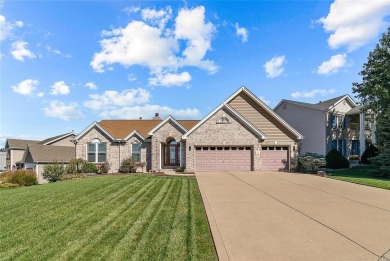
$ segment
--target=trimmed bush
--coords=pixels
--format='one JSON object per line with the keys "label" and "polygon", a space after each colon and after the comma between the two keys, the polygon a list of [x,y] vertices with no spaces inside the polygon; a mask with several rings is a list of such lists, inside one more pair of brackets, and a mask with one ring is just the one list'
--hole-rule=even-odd
{"label": "trimmed bush", "polygon": [[340,153],[335,149],[331,149],[325,157],[326,163],[326,168],[336,169],[349,168],[349,161]]}
{"label": "trimmed bush", "polygon": [[135,173],[136,171],[136,162],[131,158],[127,158],[123,160],[121,166],[119,170],[119,172],[124,173]]}
{"label": "trimmed bush", "polygon": [[83,173],[97,173],[97,168],[95,164],[88,162],[87,162],[82,166],[81,171]]}
{"label": "trimmed bush", "polygon": [[20,187],[20,185],[11,183],[1,183],[0,186],[0,188],[16,188]]}
{"label": "trimmed bush", "polygon": [[107,162],[104,163],[99,165],[97,165],[97,173],[99,174],[103,174],[108,173],[108,172],[110,168],[110,164]]}
{"label": "trimmed bush", "polygon": [[65,170],[63,164],[57,163],[53,163],[55,164],[51,164],[45,165],[42,175],[44,179],[48,180],[50,182],[55,182],[61,179],[61,177],[65,174]]}
{"label": "trimmed bush", "polygon": [[365,164],[371,164],[371,163],[370,159],[376,157],[379,153],[379,149],[377,148],[372,144],[369,146],[368,146],[362,155],[361,162]]}
{"label": "trimmed bush", "polygon": [[8,171],[1,174],[2,178],[0,179],[6,183],[9,183],[16,184],[20,186],[27,186],[36,185],[37,183],[37,179],[36,174],[34,171],[30,170],[17,170],[13,171]]}
{"label": "trimmed bush", "polygon": [[60,179],[61,181],[74,179],[83,178],[84,178],[84,174],[78,173],[74,173],[76,174],[65,174],[60,177]]}

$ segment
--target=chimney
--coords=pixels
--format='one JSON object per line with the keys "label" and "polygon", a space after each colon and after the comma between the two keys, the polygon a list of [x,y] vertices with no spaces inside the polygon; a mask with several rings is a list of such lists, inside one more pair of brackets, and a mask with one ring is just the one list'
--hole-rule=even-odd
{"label": "chimney", "polygon": [[142,120],[142,117],[139,117],[139,120]]}
{"label": "chimney", "polygon": [[159,118],[159,113],[155,113],[155,116],[151,119],[156,120],[161,120],[160,116]]}

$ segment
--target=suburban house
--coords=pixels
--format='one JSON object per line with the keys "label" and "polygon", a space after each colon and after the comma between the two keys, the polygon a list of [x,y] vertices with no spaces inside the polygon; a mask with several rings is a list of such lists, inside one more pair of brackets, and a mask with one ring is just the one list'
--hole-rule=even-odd
{"label": "suburban house", "polygon": [[22,163],[24,168],[27,169],[35,170],[37,175],[38,183],[45,183],[49,181],[43,179],[42,174],[45,165],[55,163],[69,164],[70,160],[75,158],[75,150],[74,146],[66,146],[34,144],[28,144],[24,152],[23,156],[20,162]]}
{"label": "suburban house", "polygon": [[24,167],[24,163],[22,161],[26,148],[30,145],[36,144],[44,146],[59,146],[72,147],[74,151],[74,144],[71,142],[76,135],[72,132],[68,133],[49,138],[42,141],[33,140],[13,139],[7,139],[5,144],[6,158],[6,169],[11,170]]}
{"label": "suburban house", "polygon": [[353,99],[348,95],[344,95],[313,104],[288,100],[282,100],[273,110],[290,125],[301,133],[306,138],[302,141],[301,150],[301,154],[306,154],[307,152],[325,155],[334,148],[347,157],[351,155],[361,155],[369,144],[375,143],[375,124],[373,114],[361,112],[361,106],[357,105]]}
{"label": "suburban house", "polygon": [[246,88],[242,87],[234,93],[200,121],[188,120],[177,120],[170,115],[162,121],[156,112],[156,117],[150,120],[143,119],[133,120],[104,120],[92,123],[74,138],[76,146],[76,157],[95,163],[108,162],[111,167],[110,172],[117,172],[123,160],[130,157],[137,161],[146,163],[146,169],[150,171],[159,171],[169,168],[185,167],[188,172],[199,171],[240,170],[287,170],[296,161],[297,145],[303,136],[278,115],[261,100]]}
{"label": "suburban house", "polygon": [[0,172],[6,170],[6,153],[4,149],[1,149],[0,152]]}

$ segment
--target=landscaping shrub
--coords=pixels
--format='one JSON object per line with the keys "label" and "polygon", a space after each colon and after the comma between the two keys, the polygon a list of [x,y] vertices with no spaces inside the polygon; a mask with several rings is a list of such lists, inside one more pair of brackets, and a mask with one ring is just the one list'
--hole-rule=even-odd
{"label": "landscaping shrub", "polygon": [[68,165],[67,165],[66,169],[66,173],[68,174],[81,173],[82,171],[82,167],[86,164],[84,163],[88,162],[80,158],[76,159],[72,159]]}
{"label": "landscaping shrub", "polygon": [[97,165],[97,173],[99,174],[103,174],[108,173],[108,172],[110,168],[110,164],[107,162],[104,163],[99,165]]}
{"label": "landscaping shrub", "polygon": [[16,188],[20,187],[20,185],[12,183],[1,183],[0,186],[0,188]]}
{"label": "landscaping shrub", "polygon": [[[325,166],[326,162],[324,156],[316,153],[311,153],[307,152],[304,156],[299,156],[298,161],[298,165],[296,166],[296,170],[298,171],[313,170],[323,166]],[[291,172],[291,168],[290,166],[290,170]]]}
{"label": "landscaping shrub", "polygon": [[53,163],[55,164],[51,164],[45,165],[42,175],[44,179],[48,180],[50,182],[55,182],[61,179],[61,177],[65,174],[65,170],[63,164],[57,163]]}
{"label": "landscaping shrub", "polygon": [[20,186],[27,186],[36,185],[37,183],[37,179],[36,174],[34,171],[30,170],[17,170],[13,171],[8,171],[0,175],[2,176],[1,180],[5,183],[9,183],[16,184]]}
{"label": "landscaping shrub", "polygon": [[127,158],[122,161],[121,166],[119,170],[119,172],[124,173],[135,173],[136,171],[136,162],[131,158]]}
{"label": "landscaping shrub", "polygon": [[378,167],[378,168],[372,171],[371,172],[370,174],[376,177],[390,179],[390,152],[388,148],[383,150],[375,157],[370,159],[373,164],[374,165]]}
{"label": "landscaping shrub", "polygon": [[185,166],[181,167],[177,167],[176,169],[176,172],[184,172],[185,170]]}
{"label": "landscaping shrub", "polygon": [[349,161],[340,153],[335,149],[333,149],[329,151],[325,158],[326,160],[326,167],[329,168],[334,169],[349,168]]}
{"label": "landscaping shrub", "polygon": [[79,178],[83,178],[84,176],[84,175],[80,173],[76,173],[74,174],[65,174],[60,177],[60,179],[61,181],[75,179]]}
{"label": "landscaping shrub", "polygon": [[375,157],[379,154],[379,149],[377,148],[372,144],[371,145],[367,147],[365,151],[364,151],[362,155],[361,162],[365,164],[371,164],[371,159]]}
{"label": "landscaping shrub", "polygon": [[88,162],[84,162],[86,163],[82,166],[81,171],[83,173],[97,173],[97,168],[95,164]]}

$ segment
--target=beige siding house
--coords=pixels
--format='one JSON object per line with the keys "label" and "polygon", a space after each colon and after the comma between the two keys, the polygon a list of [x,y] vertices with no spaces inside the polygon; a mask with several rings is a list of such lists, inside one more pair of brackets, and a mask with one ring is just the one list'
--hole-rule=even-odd
{"label": "beige siding house", "polygon": [[151,120],[105,120],[93,123],[75,137],[76,149],[76,156],[98,164],[106,161],[110,163],[112,172],[117,172],[123,160],[130,157],[138,161],[146,163],[147,171],[162,171],[166,169],[174,169],[178,167],[185,167],[188,172],[201,171],[240,170],[287,170],[296,159],[297,143],[304,137],[294,129],[263,102],[246,88],[242,87],[238,90],[200,121],[186,120],[177,120],[170,116],[162,120],[156,117]]}
{"label": "beige siding house", "polygon": [[301,154],[309,152],[325,155],[330,150],[334,148],[347,157],[351,155],[361,155],[369,144],[375,143],[375,122],[372,114],[361,112],[360,108],[349,95],[344,95],[314,104],[300,102],[287,100],[283,100],[273,109],[277,114],[302,134],[306,138],[302,141]]}

